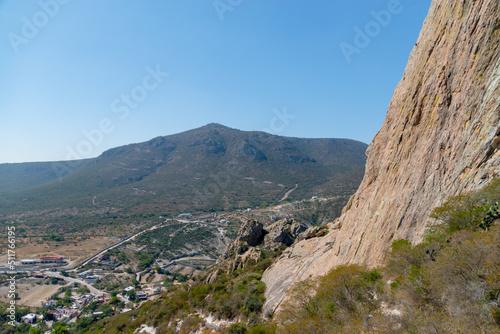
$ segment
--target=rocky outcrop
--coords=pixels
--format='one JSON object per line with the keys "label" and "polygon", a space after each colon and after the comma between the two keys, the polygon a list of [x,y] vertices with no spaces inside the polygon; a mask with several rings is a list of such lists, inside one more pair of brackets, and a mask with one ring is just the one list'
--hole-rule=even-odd
{"label": "rocky outcrop", "polygon": [[[307,224],[299,222],[290,218],[286,218],[264,228],[263,224],[259,222],[251,220],[244,222],[239,231],[236,238],[227,248],[223,255],[220,257],[218,262],[220,270],[228,272],[244,268],[250,261],[254,263],[260,259],[261,255],[261,250],[273,251],[293,244],[297,237],[308,228]],[[216,277],[217,273],[212,274],[207,280],[210,282]]]}
{"label": "rocky outcrop", "polygon": [[291,218],[286,218],[279,221],[266,228],[266,234],[264,238],[264,245],[270,245],[274,243],[280,243],[284,244],[288,246],[292,245],[302,232],[306,231],[308,227],[305,223],[299,222]]}
{"label": "rocky outcrop", "polygon": [[240,242],[246,242],[250,246],[255,246],[259,244],[262,240],[264,236],[263,225],[262,223],[255,221],[246,221],[241,227],[237,235],[236,240]]}
{"label": "rocky outcrop", "polygon": [[297,241],[307,240],[313,238],[321,237],[327,235],[329,232],[331,227],[332,230],[337,230],[341,227],[337,221],[335,224],[329,224],[320,226],[316,226],[308,228],[307,230],[299,234],[299,235],[296,240]]}
{"label": "rocky outcrop", "polygon": [[500,175],[500,4],[498,0],[434,0],[414,48],[403,76],[395,91],[382,127],[367,150],[367,163],[365,176],[357,192],[350,200],[338,222],[339,229],[332,230],[325,237],[302,240],[286,250],[275,264],[264,273],[263,279],[267,286],[265,311],[270,314],[278,309],[288,290],[295,282],[322,274],[341,264],[356,263],[374,266],[383,262],[385,252],[393,240],[404,238],[416,243],[421,241],[431,210],[450,197],[465,191],[481,188]]}
{"label": "rocky outcrop", "polygon": [[263,224],[256,221],[250,220],[247,221],[241,226],[236,238],[226,249],[220,260],[229,259],[236,255],[245,253],[249,248],[249,246],[256,246],[262,242],[264,235]]}

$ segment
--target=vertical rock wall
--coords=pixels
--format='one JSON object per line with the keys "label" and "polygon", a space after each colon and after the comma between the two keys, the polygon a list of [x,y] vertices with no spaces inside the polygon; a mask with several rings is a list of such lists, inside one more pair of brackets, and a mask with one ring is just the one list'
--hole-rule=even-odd
{"label": "vertical rock wall", "polygon": [[325,273],[339,264],[358,263],[374,266],[383,262],[385,252],[394,239],[404,238],[416,243],[421,240],[430,212],[448,198],[464,191],[478,189],[500,175],[500,0],[434,0],[403,76],[395,91],[382,127],[367,150],[368,159],[364,178],[358,190],[346,207],[335,228],[327,236],[302,241],[287,250],[277,262],[264,273],[264,280],[268,286],[265,310],[269,312],[275,311],[286,296],[286,292],[295,282]]}

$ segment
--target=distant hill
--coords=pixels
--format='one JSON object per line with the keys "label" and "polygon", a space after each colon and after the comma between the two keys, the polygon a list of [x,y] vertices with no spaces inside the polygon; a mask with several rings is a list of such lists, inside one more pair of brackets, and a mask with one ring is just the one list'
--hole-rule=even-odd
{"label": "distant hill", "polygon": [[[185,211],[214,210],[261,205],[279,202],[288,193],[288,200],[300,199],[315,195],[352,195],[360,183],[364,172],[366,144],[348,139],[306,139],[282,137],[260,132],[246,132],[215,124],[210,124],[200,128],[173,135],[155,138],[143,143],[127,145],[106,151],[101,156],[82,162],[6,164],[0,165],[0,172],[7,171],[0,179],[0,217],[5,218],[12,214],[20,214],[34,209],[40,212],[74,209],[87,212],[170,213]],[[62,170],[66,174],[61,178],[57,178]]]}
{"label": "distant hill", "polygon": [[74,172],[85,165],[85,161],[82,160],[78,167],[78,168],[59,170],[53,167],[58,164],[66,164],[63,162],[41,162],[19,163],[10,163],[0,164],[0,194],[26,189],[55,180],[59,177],[68,175],[69,172]]}

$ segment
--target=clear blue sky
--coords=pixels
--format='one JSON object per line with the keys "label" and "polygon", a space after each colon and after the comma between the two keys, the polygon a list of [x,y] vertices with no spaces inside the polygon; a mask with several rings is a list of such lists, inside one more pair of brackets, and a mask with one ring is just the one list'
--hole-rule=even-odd
{"label": "clear blue sky", "polygon": [[[394,89],[401,77],[430,5],[430,0],[348,0],[323,1],[293,0],[164,0],[136,1],[130,0],[46,0],[36,1],[0,0],[0,163],[11,162],[64,160],[72,157],[67,153],[74,151],[81,157],[96,156],[109,148],[176,133],[214,122],[243,130],[264,130],[284,136],[307,137],[351,138],[369,143],[382,124]],[[371,12],[392,9],[391,18],[382,15],[377,24]],[[356,28],[370,32],[369,40],[355,40]],[[357,49],[348,60],[340,46],[348,44]],[[291,117],[280,120],[276,115],[285,112]],[[85,131],[92,134],[88,140]]]}

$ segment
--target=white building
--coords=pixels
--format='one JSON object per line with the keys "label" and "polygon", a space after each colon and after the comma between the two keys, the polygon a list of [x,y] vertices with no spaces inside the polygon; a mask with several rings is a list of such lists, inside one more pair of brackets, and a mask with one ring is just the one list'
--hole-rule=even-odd
{"label": "white building", "polygon": [[124,291],[127,292],[134,290],[136,288],[134,286],[130,286],[126,288],[125,287]]}
{"label": "white building", "polygon": [[36,323],[37,319],[39,318],[43,318],[43,316],[41,316],[31,313],[29,313],[21,318],[21,322],[29,323],[31,324]]}

